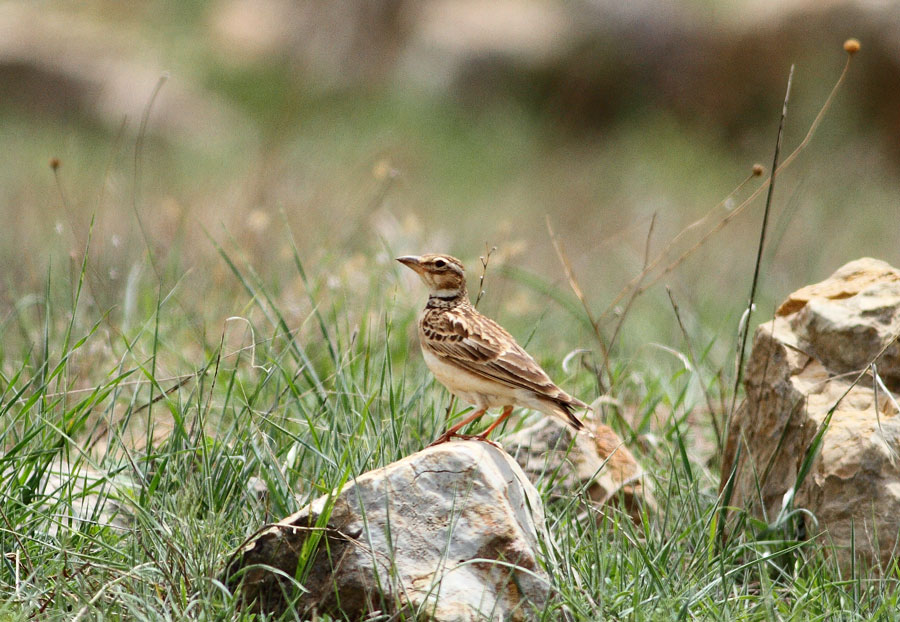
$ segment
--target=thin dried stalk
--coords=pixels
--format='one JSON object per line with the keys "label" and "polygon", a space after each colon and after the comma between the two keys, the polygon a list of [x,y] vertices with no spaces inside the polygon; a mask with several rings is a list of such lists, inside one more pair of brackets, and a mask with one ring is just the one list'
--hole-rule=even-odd
{"label": "thin dried stalk", "polygon": [[[601,349],[604,363],[603,368],[610,377],[610,384],[612,380],[609,368],[609,350],[603,338],[598,322],[593,316],[590,307],[573,271],[571,264],[563,248],[554,231],[550,222],[549,215],[546,218],[546,224],[551,241],[565,272],[568,282],[574,293],[581,303],[588,319],[592,327],[594,335]],[[604,391],[602,377],[598,375],[601,391]]]}
{"label": "thin dried stalk", "polygon": [[[674,261],[665,267],[662,272],[645,285],[636,289],[636,296],[643,293],[679,266],[689,257],[706,243],[710,237],[717,233],[741,213],[770,186],[773,177],[787,168],[808,145],[848,75],[852,55],[848,55],[847,61],[839,77],[804,138],[798,145],[760,186],[736,208],[731,211],[697,242]],[[646,268],[623,288],[598,318],[601,322],[628,293],[633,288],[645,277],[644,271],[651,272],[667,257],[670,250],[686,233],[706,221],[708,217],[721,208],[727,201],[744,187],[757,174],[753,173],[744,180],[722,201],[700,219],[684,228]]]}

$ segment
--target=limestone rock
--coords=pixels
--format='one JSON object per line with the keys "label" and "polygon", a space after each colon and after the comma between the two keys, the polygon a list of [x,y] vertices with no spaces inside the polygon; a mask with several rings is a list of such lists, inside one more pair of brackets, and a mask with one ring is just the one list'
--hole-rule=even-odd
{"label": "limestone rock", "polygon": [[503,446],[514,456],[528,476],[538,485],[571,493],[584,487],[589,497],[598,504],[617,504],[621,500],[624,509],[637,523],[642,519],[642,507],[647,506],[651,513],[655,508],[655,501],[644,481],[645,472],[615,432],[609,426],[585,424],[594,432],[594,439],[585,434],[578,434],[563,422],[545,416],[537,423],[503,438]]}
{"label": "limestone rock", "polygon": [[[847,264],[834,273],[827,281],[801,289],[790,296],[788,301],[779,308],[778,314],[789,317],[790,327],[799,340],[813,349],[809,352],[831,371],[839,373],[854,371],[866,365],[896,333],[900,324],[900,271],[881,261],[865,258]],[[890,384],[900,383],[900,343],[895,341],[879,359],[878,370],[884,380]]]}
{"label": "limestone rock", "polygon": [[[339,613],[354,621],[374,612],[408,615],[420,621],[531,620],[533,610],[542,608],[549,596],[549,583],[536,558],[540,539],[546,538],[542,505],[536,490],[512,458],[488,443],[468,441],[442,444],[351,480],[336,495],[321,497],[298,512],[262,532],[238,552],[226,571],[231,588],[240,587],[242,602],[260,612],[282,612],[290,599],[297,597],[296,610],[305,616],[314,613]],[[307,592],[300,593],[292,586],[294,576]],[[309,560],[298,569],[298,561]]]}
{"label": "limestone rock", "polygon": [[[871,564],[888,563],[895,551],[900,524],[900,421],[895,394],[900,382],[900,347],[896,341],[900,326],[900,271],[879,260],[862,259],[846,264],[824,282],[797,290],[779,309],[774,319],[758,326],[746,372],[746,399],[734,415],[729,429],[723,464],[722,487],[738,459],[732,506],[747,508],[755,515],[771,521],[777,517],[786,494],[795,486],[799,468],[811,443],[830,410],[837,405],[810,474],[795,490],[794,505],[811,511],[819,523],[806,522],[808,536],[825,530],[843,566],[849,563],[851,540],[861,560]],[[871,370],[845,395],[852,383],[884,349],[875,366],[884,385],[875,390]]]}

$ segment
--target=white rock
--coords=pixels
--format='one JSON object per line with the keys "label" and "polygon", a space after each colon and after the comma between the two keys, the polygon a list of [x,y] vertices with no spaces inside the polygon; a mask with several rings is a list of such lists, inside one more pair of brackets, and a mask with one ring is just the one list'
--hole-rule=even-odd
{"label": "white rock", "polygon": [[[232,585],[243,579],[242,599],[256,611],[281,612],[293,590],[288,579],[271,572],[270,566],[296,577],[299,553],[313,534],[321,537],[317,552],[300,581],[306,590],[295,607],[304,614],[340,611],[354,620],[374,611],[412,615],[424,620],[457,621],[494,620],[527,620],[548,601],[549,583],[537,560],[540,539],[546,538],[542,505],[537,492],[511,457],[488,443],[470,441],[441,444],[349,481],[337,495],[322,497],[259,535],[240,551],[228,571]],[[330,517],[322,518],[333,503]]]}

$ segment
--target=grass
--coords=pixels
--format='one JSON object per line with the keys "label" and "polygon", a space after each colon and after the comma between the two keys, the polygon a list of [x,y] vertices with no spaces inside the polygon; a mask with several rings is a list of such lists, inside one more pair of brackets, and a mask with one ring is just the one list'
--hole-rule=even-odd
{"label": "grass", "polygon": [[[0,392],[0,522],[0,619],[249,619],[219,579],[229,554],[259,526],[287,515],[351,477],[409,455],[425,446],[443,427],[448,395],[431,381],[414,349],[414,320],[419,298],[384,249],[371,253],[377,260],[361,271],[342,272],[340,265],[308,267],[296,248],[291,261],[308,298],[299,313],[224,242],[214,252],[230,272],[243,316],[229,319],[198,348],[179,351],[185,335],[178,328],[195,320],[175,302],[179,288],[141,287],[131,330],[111,337],[110,314],[89,300],[88,245],[70,278],[49,269],[44,291],[3,321],[4,335],[22,335],[19,350],[3,347]],[[614,357],[610,363],[611,394],[625,406],[609,412],[611,421],[651,472],[661,510],[638,526],[616,509],[585,518],[576,490],[568,503],[547,503],[549,534],[540,556],[551,578],[553,598],[539,619],[862,620],[897,617],[896,571],[880,579],[857,568],[849,577],[833,564],[826,540],[796,542],[744,516],[743,525],[723,546],[718,542],[717,474],[699,448],[708,424],[695,412],[706,404],[695,383],[711,385],[712,363],[704,346],[691,369],[636,369],[633,362]],[[584,367],[566,377],[556,359],[545,360],[552,374],[581,395],[592,395],[594,379]],[[576,311],[579,305],[566,290],[554,293]],[[329,283],[324,274],[346,274],[340,284]]]}

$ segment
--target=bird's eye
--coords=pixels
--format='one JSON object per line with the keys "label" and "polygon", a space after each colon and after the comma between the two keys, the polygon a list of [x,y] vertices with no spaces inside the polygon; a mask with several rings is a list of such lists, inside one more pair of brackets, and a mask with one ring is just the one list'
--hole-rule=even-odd
{"label": "bird's eye", "polygon": [[442,268],[446,267],[447,263],[442,259],[438,259],[434,261],[434,266],[437,268]]}

